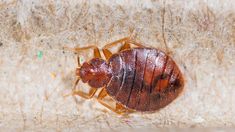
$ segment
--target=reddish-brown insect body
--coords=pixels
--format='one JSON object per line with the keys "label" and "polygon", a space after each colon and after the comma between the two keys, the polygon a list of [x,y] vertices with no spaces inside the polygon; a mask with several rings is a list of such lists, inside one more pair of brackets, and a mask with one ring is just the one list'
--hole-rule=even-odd
{"label": "reddish-brown insect body", "polygon": [[179,94],[182,91],[184,83],[182,75],[178,67],[172,59],[172,58],[167,55],[163,52],[157,49],[153,48],[131,48],[112,55],[107,62],[105,60],[98,58],[94,58],[89,63],[85,62],[77,71],[77,75],[81,78],[84,83],[87,83],[91,86],[96,88],[105,87],[107,92],[113,99],[127,108],[132,109],[138,111],[154,111],[164,107],[173,101]]}

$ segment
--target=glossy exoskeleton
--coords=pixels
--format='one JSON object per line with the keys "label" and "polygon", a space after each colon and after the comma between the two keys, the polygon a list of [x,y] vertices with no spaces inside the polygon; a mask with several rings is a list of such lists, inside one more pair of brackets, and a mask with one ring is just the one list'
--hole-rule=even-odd
{"label": "glossy exoskeleton", "polygon": [[[138,43],[133,41],[128,38],[124,38],[119,40],[112,43],[106,45],[102,50],[106,59],[102,59],[99,50],[96,46],[92,46],[81,48],[74,48],[75,52],[79,52],[82,50],[93,48],[95,57],[89,61],[84,63],[77,68],[76,73],[78,78],[75,84],[75,88],[79,80],[82,80],[83,83],[88,83],[91,87],[89,93],[85,93],[77,90],[73,91],[73,95],[79,95],[87,99],[93,97],[98,88],[102,89],[97,98],[99,102],[108,108],[115,112],[120,114],[132,111],[154,111],[164,107],[170,103],[180,94],[183,89],[184,81],[181,72],[176,64],[171,57],[162,51],[154,48],[145,47]],[[118,44],[122,44],[122,47],[118,53],[112,54],[109,49],[109,48]],[[110,96],[116,103],[116,107],[113,107],[103,100],[105,96]],[[132,44],[138,46],[132,49],[131,47]]]}

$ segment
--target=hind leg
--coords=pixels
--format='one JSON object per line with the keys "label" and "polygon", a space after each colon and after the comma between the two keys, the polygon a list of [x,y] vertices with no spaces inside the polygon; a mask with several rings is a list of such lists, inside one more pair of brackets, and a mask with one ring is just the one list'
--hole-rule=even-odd
{"label": "hind leg", "polygon": [[126,108],[122,105],[118,103],[114,103],[116,104],[115,106],[111,106],[111,105],[104,101],[104,98],[108,95],[104,87],[99,94],[97,99],[99,102],[100,103],[105,106],[105,107],[118,114],[124,114],[134,112],[131,110]]}

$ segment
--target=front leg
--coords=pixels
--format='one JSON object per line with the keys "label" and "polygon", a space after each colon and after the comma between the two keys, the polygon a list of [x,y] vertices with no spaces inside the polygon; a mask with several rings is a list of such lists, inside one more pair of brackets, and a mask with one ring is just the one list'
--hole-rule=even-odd
{"label": "front leg", "polygon": [[88,93],[82,92],[84,91],[78,90],[75,88],[77,87],[79,80],[80,82],[80,78],[78,77],[74,83],[72,92],[69,94],[63,95],[63,97],[71,96],[72,94],[72,96],[77,95],[83,98],[88,99],[92,98],[95,94],[97,90],[97,88],[93,88],[91,87]]}
{"label": "front leg", "polygon": [[70,48],[65,46],[64,49],[66,49],[74,52],[77,53],[81,52],[86,50],[93,49],[93,51],[94,57],[99,58],[101,58],[100,52],[97,46],[93,45],[89,45],[91,46],[84,47],[80,47]]}
{"label": "front leg", "polygon": [[[80,81],[80,77],[78,75],[77,78],[75,82],[74,83],[72,93],[70,95],[78,95],[86,99],[89,99],[93,97],[97,90],[97,88],[90,88],[89,92],[87,93],[84,92],[78,89],[77,88],[78,82]],[[65,48],[74,52],[77,53],[81,52],[85,50],[93,49],[93,53],[95,58],[101,58],[100,52],[98,48],[99,47],[97,47],[93,45],[86,47],[80,47],[82,48],[78,47],[72,48],[65,47]],[[82,67],[81,66],[80,59],[78,55],[77,60],[78,68]],[[64,95],[67,96],[68,96],[68,95]]]}

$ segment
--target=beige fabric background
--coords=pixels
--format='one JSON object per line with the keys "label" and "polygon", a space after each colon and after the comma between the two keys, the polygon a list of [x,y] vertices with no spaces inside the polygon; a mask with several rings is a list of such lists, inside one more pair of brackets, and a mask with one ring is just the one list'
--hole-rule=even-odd
{"label": "beige fabric background", "polygon": [[[129,1],[125,0],[95,1],[60,0],[56,1],[50,0],[33,0],[7,1],[1,0],[0,5],[0,130],[65,130],[75,131],[80,130],[113,130],[123,128],[133,128],[182,127],[235,127],[235,23],[235,0],[193,0],[180,0],[176,1],[168,0],[164,1],[158,0]],[[165,108],[150,114],[144,113],[135,113],[125,117],[119,116],[100,105],[95,99],[85,100],[79,97],[75,99],[71,96],[64,99],[63,95],[70,92],[75,78],[74,72],[76,65],[76,55],[68,51],[63,51],[63,46],[86,46],[90,44],[95,44],[101,49],[105,44],[129,35],[134,31],[136,34],[135,39],[147,45],[165,50],[164,43],[164,38],[171,52],[171,56],[175,59],[182,71],[186,80],[184,92],[179,98]],[[41,59],[37,55],[40,50],[43,54]],[[91,51],[84,54],[89,56]]]}

